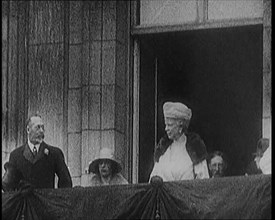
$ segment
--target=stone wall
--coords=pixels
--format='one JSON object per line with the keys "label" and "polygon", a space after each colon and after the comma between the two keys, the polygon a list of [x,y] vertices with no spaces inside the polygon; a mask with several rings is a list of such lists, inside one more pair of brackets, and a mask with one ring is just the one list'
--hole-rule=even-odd
{"label": "stone wall", "polygon": [[32,1],[23,2],[11,1],[2,3],[2,28],[3,32],[2,39],[3,44],[2,69],[2,98],[3,102],[2,113],[2,163],[8,160],[9,153],[17,146],[23,144],[26,140],[25,120],[30,114],[39,113],[45,122],[45,141],[52,145],[60,147],[63,151],[72,176],[74,185],[88,185],[88,176],[85,172],[89,162],[98,156],[100,148],[105,147],[113,148],[117,157],[122,162],[124,175],[128,178],[128,142],[126,129],[129,115],[128,111],[129,107],[127,61],[128,63],[128,3],[124,1]]}

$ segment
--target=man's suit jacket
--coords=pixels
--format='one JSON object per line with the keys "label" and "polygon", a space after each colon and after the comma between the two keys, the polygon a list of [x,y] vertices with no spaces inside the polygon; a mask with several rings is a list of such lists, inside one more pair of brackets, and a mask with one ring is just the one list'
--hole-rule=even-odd
{"label": "man's suit jacket", "polygon": [[70,174],[68,168],[65,163],[64,156],[62,152],[59,148],[48,145],[44,141],[40,145],[38,153],[34,159],[34,157],[27,143],[24,145],[12,151],[10,155],[9,162],[13,164],[23,175],[23,180],[25,180],[32,184],[36,188],[54,188],[55,184],[55,173],[58,177],[58,188],[72,187],[72,182]]}

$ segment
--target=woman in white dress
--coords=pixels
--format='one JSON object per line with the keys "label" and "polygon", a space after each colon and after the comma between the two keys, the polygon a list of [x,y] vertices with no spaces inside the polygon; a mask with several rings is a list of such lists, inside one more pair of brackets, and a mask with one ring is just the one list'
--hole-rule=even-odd
{"label": "woman in white dress", "polygon": [[177,102],[166,102],[163,106],[163,110],[165,122],[165,130],[168,136],[161,138],[155,149],[154,156],[154,166],[150,176],[150,181],[153,176],[160,176],[165,181],[170,181],[194,179],[199,178],[197,179],[209,178],[207,163],[206,161],[207,155],[206,147],[202,139],[195,133],[189,133],[188,130],[189,123],[193,112],[184,104]]}

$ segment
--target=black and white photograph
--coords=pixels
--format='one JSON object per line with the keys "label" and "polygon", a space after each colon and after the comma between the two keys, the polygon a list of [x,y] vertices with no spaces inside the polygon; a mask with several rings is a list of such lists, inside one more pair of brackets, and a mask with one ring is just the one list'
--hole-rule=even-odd
{"label": "black and white photograph", "polygon": [[2,220],[66,220],[135,219],[272,219],[272,134],[272,49],[272,0],[266,0],[63,0],[47,1],[27,0],[3,0],[2,5]]}

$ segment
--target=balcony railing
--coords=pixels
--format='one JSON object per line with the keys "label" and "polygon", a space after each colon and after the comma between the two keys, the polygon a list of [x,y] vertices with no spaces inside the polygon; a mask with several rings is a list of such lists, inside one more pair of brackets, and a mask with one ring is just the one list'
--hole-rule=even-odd
{"label": "balcony railing", "polygon": [[72,220],[77,219],[271,219],[271,175],[255,175],[251,176],[242,176],[211,179],[181,181],[169,182],[162,182],[162,179],[158,177],[152,179],[151,183],[93,187],[78,187],[62,189],[33,189],[30,187],[23,187],[18,191],[10,193],[2,193],[2,219],[26,219],[30,220],[35,219],[68,219]]}

